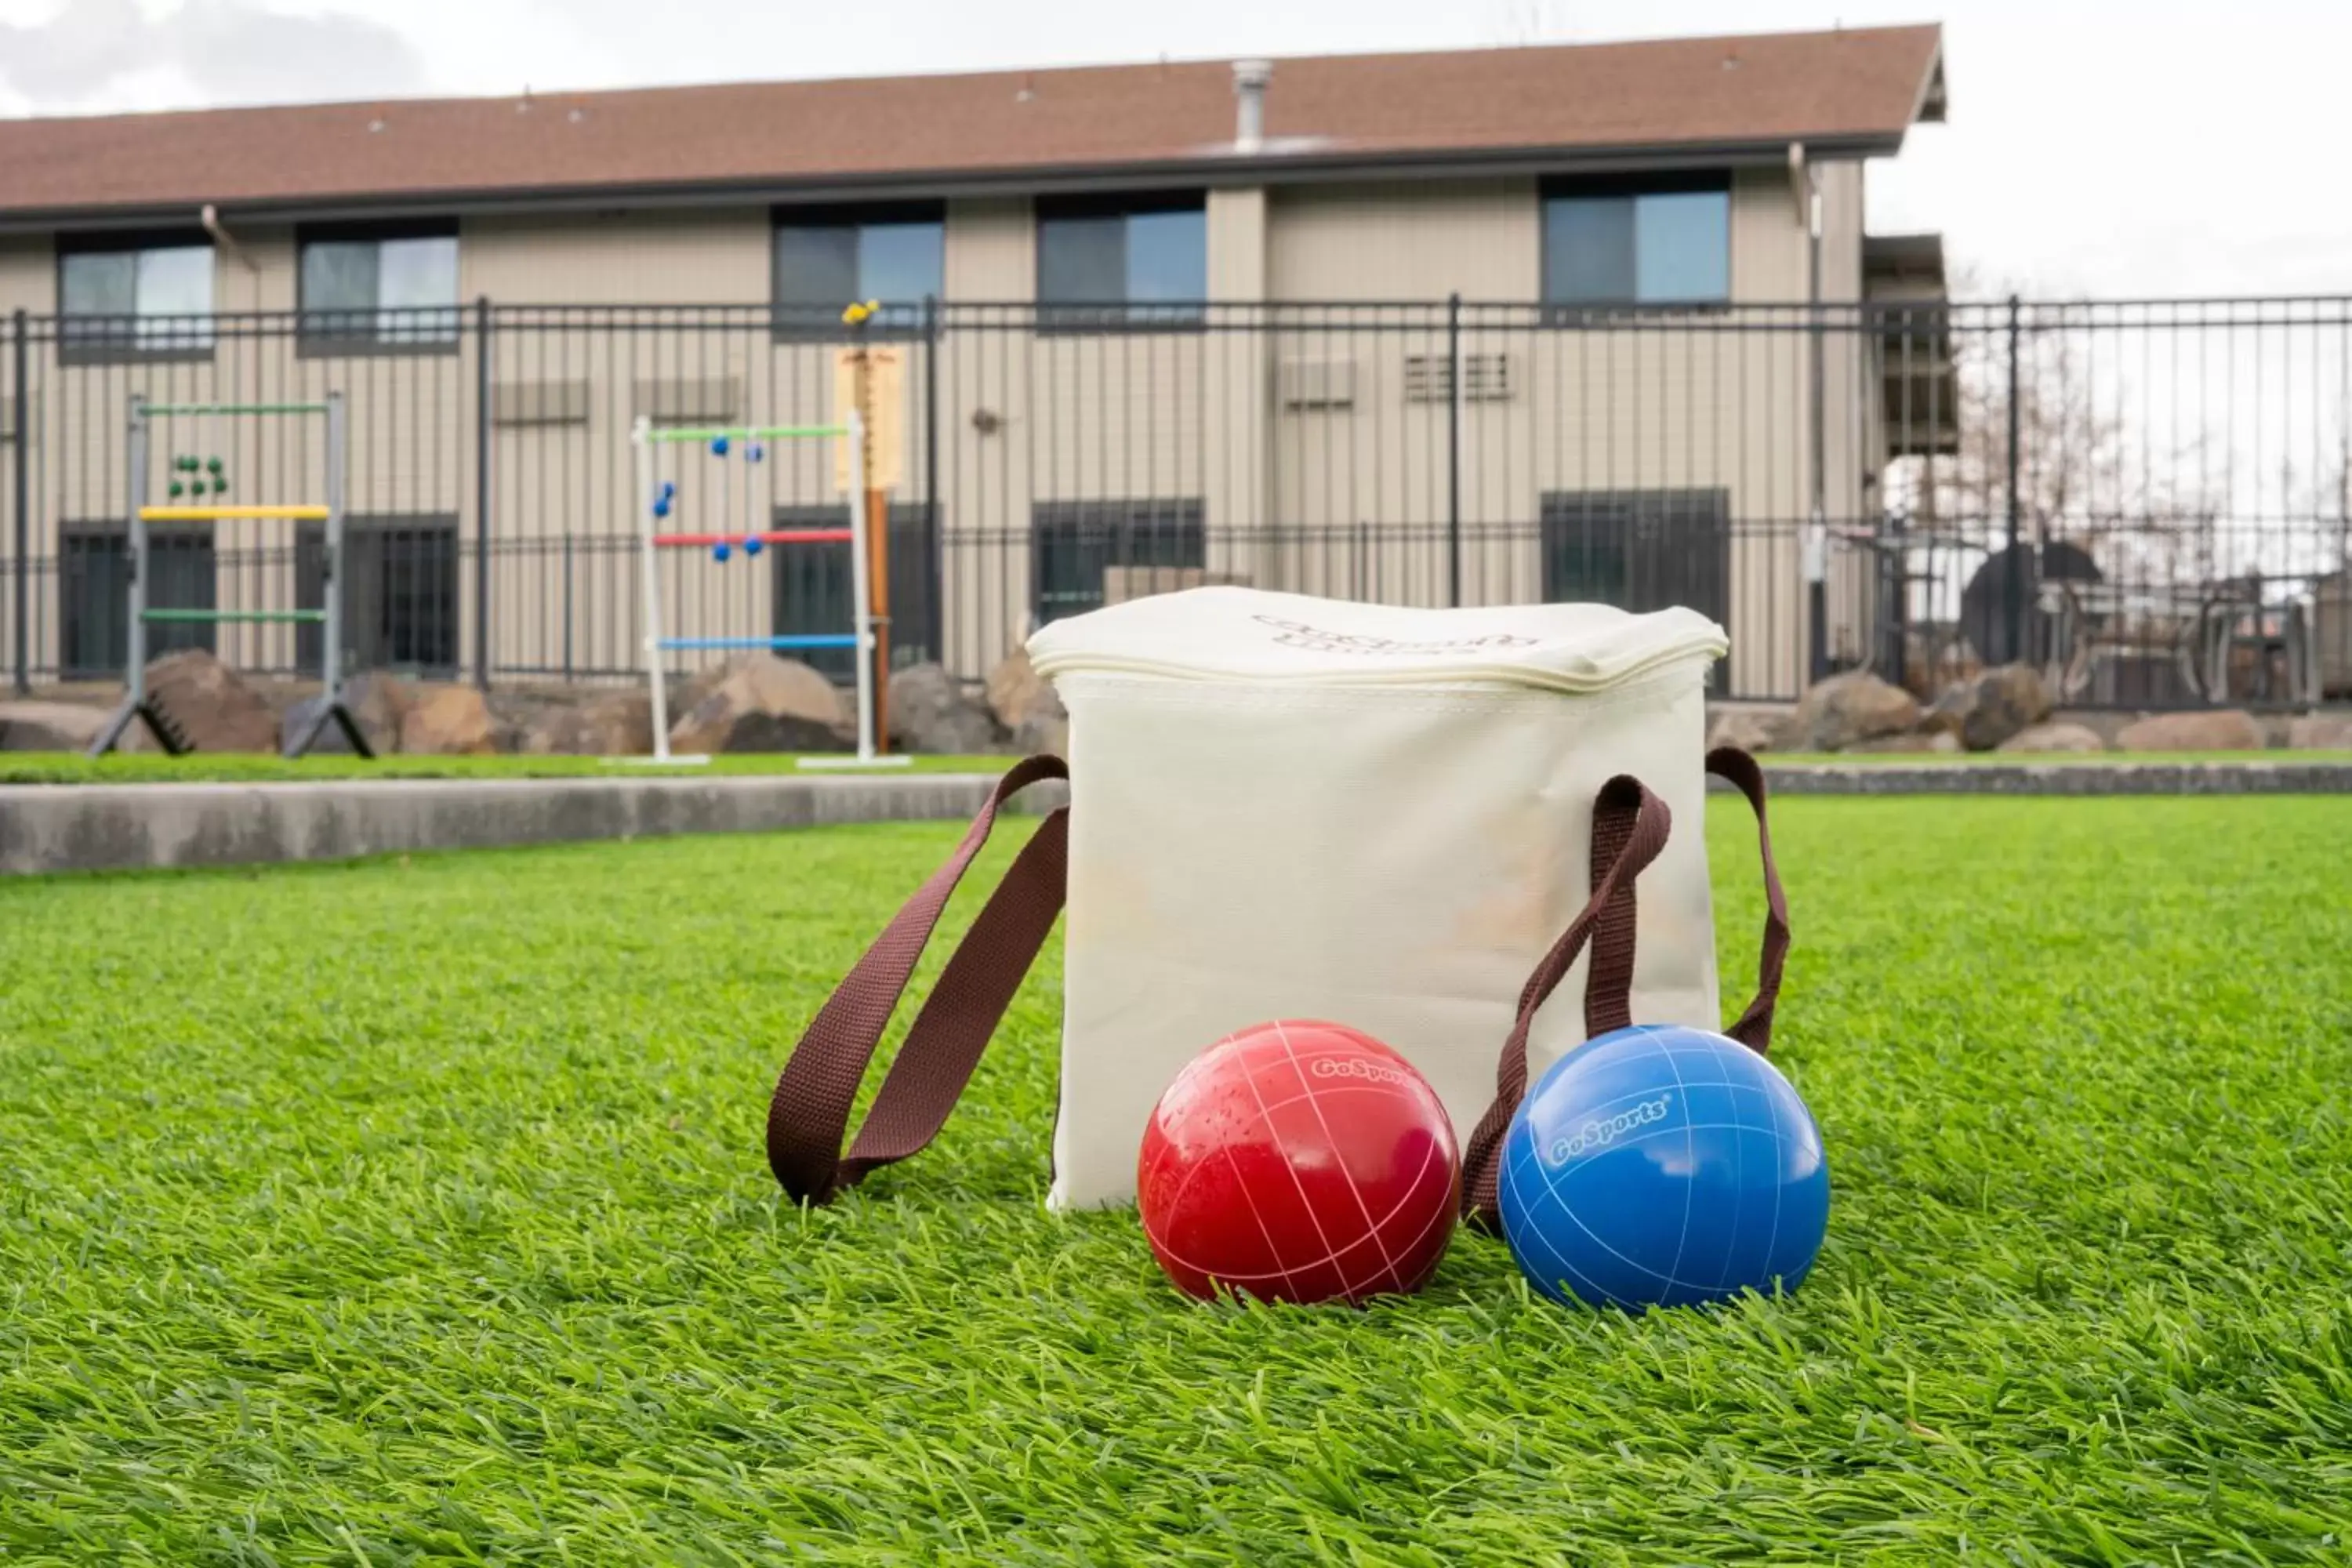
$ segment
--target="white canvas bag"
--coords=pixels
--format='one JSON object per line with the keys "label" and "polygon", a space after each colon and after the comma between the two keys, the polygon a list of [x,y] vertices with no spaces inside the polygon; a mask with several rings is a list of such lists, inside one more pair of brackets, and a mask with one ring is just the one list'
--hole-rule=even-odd
{"label": "white canvas bag", "polygon": [[[1400,609],[1220,586],[1147,598],[1048,625],[1028,651],[1070,714],[1068,812],[1055,812],[1018,858],[926,1005],[845,1160],[839,1139],[860,1078],[940,908],[985,837],[998,803],[1037,778],[1062,775],[1054,759],[1033,759],[1009,774],[956,855],[908,906],[820,1015],[780,1081],[771,1114],[771,1163],[794,1195],[821,1199],[937,1131],[1051,923],[1066,887],[1060,1100],[1049,1202],[1077,1208],[1132,1200],[1138,1147],[1155,1100],[1181,1066],[1234,1030],[1272,1018],[1313,1017],[1367,1031],[1411,1058],[1436,1088],[1465,1140],[1498,1105],[1498,1057],[1523,1026],[1525,1053],[1499,1073],[1514,1102],[1527,1079],[1579,1042],[1630,1020],[1721,1027],[1704,840],[1698,829],[1710,768],[1733,779],[1762,811],[1762,777],[1744,753],[1705,753],[1707,668],[1727,650],[1722,630],[1687,609],[1643,615],[1582,604],[1459,610]],[[1765,992],[1734,1029],[1763,1049],[1786,920],[1772,885]],[[1596,895],[1604,874],[1642,840],[1609,897]],[[1584,1006],[1536,1010],[1559,986]],[[1612,977],[1599,991],[1587,983],[1597,962]]]}

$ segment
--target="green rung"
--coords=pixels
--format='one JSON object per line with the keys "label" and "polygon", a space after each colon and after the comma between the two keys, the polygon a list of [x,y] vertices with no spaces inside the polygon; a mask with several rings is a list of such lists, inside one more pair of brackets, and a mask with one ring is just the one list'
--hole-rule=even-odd
{"label": "green rung", "polygon": [[309,624],[323,622],[327,617],[324,610],[231,611],[194,609],[150,609],[142,612],[142,619],[150,622],[171,623],[284,623]]}
{"label": "green rung", "polygon": [[327,413],[330,405],[323,402],[284,402],[280,403],[213,404],[149,404],[142,411],[150,417],[221,415],[225,416],[318,414]]}
{"label": "green rung", "polygon": [[843,437],[848,434],[847,426],[789,426],[753,427],[724,426],[720,427],[655,428],[647,430],[646,440],[655,443],[701,443],[719,438],[758,440],[783,439],[803,437]]}

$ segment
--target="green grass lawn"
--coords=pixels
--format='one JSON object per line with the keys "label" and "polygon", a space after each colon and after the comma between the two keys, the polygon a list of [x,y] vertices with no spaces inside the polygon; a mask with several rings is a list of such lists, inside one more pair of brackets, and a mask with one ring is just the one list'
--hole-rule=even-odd
{"label": "green grass lawn", "polygon": [[[1641,1318],[1551,1307],[1523,1288],[1498,1241],[1462,1237],[1424,1296],[1363,1310],[1195,1307],[1160,1279],[1132,1215],[1044,1214],[1058,973],[1035,977],[940,1144],[823,1212],[782,1204],[760,1152],[767,1089],[803,1020],[955,832],[922,825],[441,857],[342,867],[0,882],[0,1558],[42,1563],[2312,1563],[2352,1561],[2352,799],[1786,801],[1775,812],[1799,931],[1778,1058],[1823,1124],[1836,1193],[1822,1265],[1793,1298]],[[1753,953],[1752,830],[1731,805],[1709,817],[1738,990]]]}
{"label": "green grass lawn", "polygon": [[[704,763],[659,768],[648,763],[621,763],[595,757],[553,755],[393,756],[368,761],[347,755],[318,755],[290,761],[267,753],[194,753],[177,758],[157,752],[113,753],[96,759],[68,752],[0,752],[0,784],[280,782],[352,778],[546,778],[645,775],[706,776],[714,773],[789,773],[843,777],[859,770],[803,770],[796,753],[720,754]],[[1009,756],[921,756],[906,764],[914,772],[1001,773],[1015,759]]]}

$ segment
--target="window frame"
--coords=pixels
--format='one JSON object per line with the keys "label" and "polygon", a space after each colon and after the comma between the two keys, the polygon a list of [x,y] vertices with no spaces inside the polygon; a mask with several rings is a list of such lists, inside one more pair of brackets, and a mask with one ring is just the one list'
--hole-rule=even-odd
{"label": "window frame", "polygon": [[[1206,331],[1210,301],[1207,297],[1208,245],[1207,193],[1203,188],[1186,187],[1174,189],[1041,196],[1033,202],[1033,305],[1037,331],[1057,336],[1142,333],[1197,333]],[[1126,296],[1117,302],[1055,302],[1047,298],[1045,282],[1047,225],[1056,221],[1114,217],[1122,220],[1122,291],[1131,278],[1124,224],[1134,217],[1180,212],[1201,214],[1202,291],[1200,300],[1141,304]]]}
{"label": "window frame", "polygon": [[[849,229],[860,231],[852,271],[863,271],[863,229],[874,226],[929,223],[939,227],[940,244],[940,292],[929,298],[933,306],[944,296],[947,234],[946,204],[940,199],[857,203],[781,204],[770,208],[768,286],[772,341],[782,342],[820,342],[846,341],[850,331],[837,313],[855,301],[844,299],[830,321],[786,314],[824,308],[786,303],[782,296],[782,233],[788,229]],[[930,335],[931,322],[893,319],[887,310],[864,329],[866,342],[919,342]],[[884,303],[923,307],[925,300],[901,300]],[[861,278],[853,279],[853,289],[862,290]]]}
{"label": "window frame", "polygon": [[[214,359],[218,340],[218,255],[211,236],[200,228],[160,228],[58,235],[53,246],[58,362],[65,365],[209,363]],[[206,323],[205,343],[142,348],[135,340],[139,316],[134,298],[131,316],[71,313],[67,309],[66,275],[69,259],[82,256],[136,254],[155,250],[200,248],[212,257],[212,303],[202,318]],[[76,321],[106,321],[128,320],[133,327],[129,340],[108,338],[77,341],[72,325]],[[172,315],[162,320],[193,320],[185,315]]]}
{"label": "window frame", "polygon": [[[462,667],[464,535],[456,511],[352,513],[344,518],[343,568],[339,579],[343,621],[342,655],[349,668],[336,673],[336,679],[373,668],[426,680],[455,679]],[[413,584],[429,578],[446,614],[418,620],[411,629],[411,644],[432,633],[446,647],[446,660],[392,658],[398,637],[390,613],[394,578],[403,576]],[[325,523],[298,521],[294,536],[297,607],[314,610],[325,607]],[[322,654],[322,628],[313,622],[296,627],[296,663],[306,671],[315,669]]]}
{"label": "window frame", "polygon": [[[309,224],[297,226],[294,239],[296,358],[440,357],[458,354],[465,334],[461,248],[459,255],[460,271],[450,305],[452,329],[446,340],[386,342],[380,336],[384,308],[380,301],[372,309],[379,322],[374,334],[323,330],[311,326],[313,316],[345,316],[362,313],[340,309],[312,309],[305,298],[306,253],[313,243],[380,245],[388,240],[446,238],[461,247],[464,240],[455,217]],[[393,307],[422,312],[442,307]]]}
{"label": "window frame", "polygon": [[[1731,565],[1734,531],[1731,490],[1720,485],[1602,489],[1549,489],[1538,492],[1538,585],[1545,603],[1597,602],[1638,613],[1680,605],[1697,610],[1727,627],[1734,626],[1738,596]],[[1562,594],[1571,586],[1590,588],[1594,579],[1563,571],[1578,545],[1591,563],[1614,565],[1610,591],[1596,599],[1567,600]],[[1708,668],[1708,690],[1727,691],[1738,639],[1733,653]]]}
{"label": "window frame", "polygon": [[[855,565],[850,541],[833,541],[770,551],[771,631],[781,636],[840,634],[853,631]],[[893,565],[889,578],[890,660],[893,670],[941,657],[931,634],[937,619],[931,599],[935,543],[929,503],[919,500],[893,500],[887,509],[888,551]],[[839,527],[844,509],[837,502],[778,503],[770,508],[770,526],[778,530]],[[850,648],[781,649],[782,655],[807,664],[841,687],[855,683],[856,653]],[[809,618],[803,616],[819,597],[839,611],[837,617]]]}
{"label": "window frame", "polygon": [[[1727,168],[1641,174],[1557,175],[1541,179],[1538,187],[1538,279],[1540,307],[1549,324],[1601,321],[1633,316],[1674,316],[1728,311],[1734,300],[1733,178]],[[1644,195],[1720,194],[1725,204],[1724,287],[1722,297],[1649,300],[1639,298],[1640,253],[1633,254],[1634,295],[1620,300],[1559,300],[1551,296],[1552,265],[1550,204],[1561,200],[1625,198],[1637,203]]]}
{"label": "window frame", "polygon": [[[1144,496],[1125,498],[1034,500],[1030,509],[1029,609],[1034,627],[1102,607],[1107,603],[1098,577],[1089,592],[1075,592],[1059,586],[1061,579],[1049,569],[1049,555],[1064,548],[1094,566],[1207,572],[1208,552],[1205,498],[1199,496]],[[1143,558],[1162,554],[1181,555],[1176,560]],[[1135,548],[1139,537],[1148,548]]]}
{"label": "window frame", "polygon": [[[128,652],[128,594],[131,566],[131,529],[123,518],[68,518],[60,521],[57,541],[56,616],[60,678],[70,680],[121,679]],[[147,526],[149,549],[148,605],[155,608],[218,608],[220,583],[217,538],[211,525],[157,522]],[[217,654],[221,622],[151,624],[145,645],[150,659],[191,647]],[[85,594],[95,563],[102,563],[104,577],[94,594]],[[98,642],[99,661],[77,660],[88,642]],[[91,636],[88,622],[95,619],[100,636]]]}

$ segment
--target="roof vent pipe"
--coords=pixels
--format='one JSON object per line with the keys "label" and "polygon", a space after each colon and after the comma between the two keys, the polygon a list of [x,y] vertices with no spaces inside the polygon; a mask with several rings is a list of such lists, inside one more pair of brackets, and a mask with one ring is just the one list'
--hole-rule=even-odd
{"label": "roof vent pipe", "polygon": [[1263,59],[1235,60],[1233,69],[1236,105],[1235,152],[1246,153],[1260,152],[1264,142],[1265,94],[1273,70],[1272,61]]}

